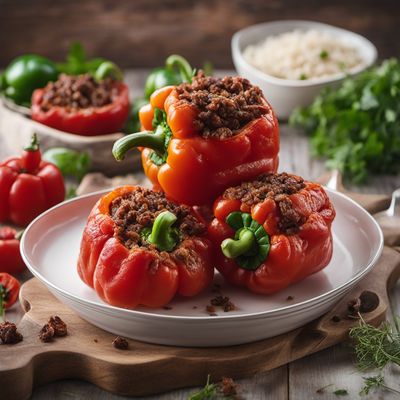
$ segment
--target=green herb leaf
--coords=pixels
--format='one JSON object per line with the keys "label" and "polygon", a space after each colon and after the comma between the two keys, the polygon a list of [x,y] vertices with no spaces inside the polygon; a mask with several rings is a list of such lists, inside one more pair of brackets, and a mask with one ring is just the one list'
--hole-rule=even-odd
{"label": "green herb leaf", "polygon": [[360,325],[351,329],[349,333],[350,337],[355,340],[355,351],[357,359],[357,367],[363,371],[373,368],[382,369],[391,362],[400,366],[400,334],[394,330],[392,326],[388,322],[384,322],[379,328],[365,323],[361,318]]}
{"label": "green herb leaf", "polygon": [[216,384],[210,383],[210,375],[208,375],[206,384],[203,389],[189,396],[188,400],[209,400],[216,399],[216,398],[218,394],[218,385]]}
{"label": "green herb leaf", "polygon": [[345,389],[338,389],[334,391],[333,394],[337,396],[345,396],[349,395],[348,391]]}
{"label": "green herb leaf", "polygon": [[339,169],[347,179],[351,180],[355,183],[360,183],[366,180],[369,174],[395,174],[400,172],[400,139],[398,122],[400,115],[400,62],[396,59],[391,59],[383,62],[380,66],[374,67],[355,77],[347,77],[339,88],[325,88],[309,107],[298,109],[290,116],[290,123],[295,126],[302,127],[311,137],[311,146],[313,155],[326,158],[328,167]]}
{"label": "green herb leaf", "polygon": [[319,55],[322,60],[324,60],[328,58],[329,57],[329,53],[325,50],[323,50],[319,53],[321,54]]}

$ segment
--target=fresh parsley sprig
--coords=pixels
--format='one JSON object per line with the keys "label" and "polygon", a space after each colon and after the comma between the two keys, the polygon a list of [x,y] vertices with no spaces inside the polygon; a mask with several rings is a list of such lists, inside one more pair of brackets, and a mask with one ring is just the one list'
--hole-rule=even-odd
{"label": "fresh parsley sprig", "polygon": [[370,173],[375,174],[394,174],[400,172],[400,63],[398,59],[390,59],[385,61],[379,66],[371,68],[356,77],[347,77],[339,88],[325,88],[309,107],[298,109],[290,116],[290,123],[295,126],[302,127],[311,137],[311,147],[314,155],[326,158],[328,167],[339,169],[346,178],[358,183],[365,181]]}

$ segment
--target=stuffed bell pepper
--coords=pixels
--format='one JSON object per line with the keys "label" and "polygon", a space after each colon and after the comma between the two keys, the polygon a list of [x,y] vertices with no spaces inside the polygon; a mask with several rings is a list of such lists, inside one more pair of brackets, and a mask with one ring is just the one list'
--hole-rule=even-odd
{"label": "stuffed bell pepper", "polygon": [[334,209],[325,191],[320,185],[306,181],[299,177],[285,173],[279,174],[264,174],[253,180],[229,188],[215,201],[214,208],[215,217],[208,228],[209,236],[213,242],[215,251],[214,264],[227,281],[235,285],[247,287],[252,292],[264,294],[274,293],[324,268],[330,261],[332,254],[332,242],[331,225],[335,215]]}
{"label": "stuffed bell pepper", "polygon": [[102,197],[92,210],[83,234],[78,262],[78,272],[82,280],[88,285],[94,288],[101,298],[112,305],[125,308],[134,308],[139,305],[158,307],[165,305],[177,294],[190,297],[198,294],[211,284],[213,277],[213,267],[211,261],[211,242],[205,238],[206,227],[193,213],[189,207],[179,205],[168,200],[163,193],[135,186],[123,186]]}
{"label": "stuffed bell pepper", "polygon": [[130,107],[128,87],[122,81],[122,72],[111,62],[103,62],[93,74],[86,74],[75,76],[61,74],[57,81],[48,83],[44,88],[34,90],[32,97],[31,115],[33,120],[62,131],[86,136],[101,135],[119,132],[123,127],[128,116]]}
{"label": "stuffed bell pepper", "polygon": [[163,190],[170,199],[189,205],[208,205],[228,187],[253,178],[265,172],[276,172],[278,165],[279,137],[278,122],[272,109],[265,99],[260,89],[250,84],[248,80],[238,77],[213,78],[199,73],[188,83],[183,83],[177,86],[168,86],[154,92],[150,98],[150,104],[143,106],[139,114],[143,131],[126,136],[115,143],[113,153],[117,160],[122,160],[128,150],[137,147],[142,148],[142,161],[145,173],[157,189]]}

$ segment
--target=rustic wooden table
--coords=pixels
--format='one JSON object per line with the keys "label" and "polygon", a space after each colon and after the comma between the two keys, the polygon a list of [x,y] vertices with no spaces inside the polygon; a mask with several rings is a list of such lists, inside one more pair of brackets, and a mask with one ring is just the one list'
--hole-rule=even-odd
{"label": "rustic wooden table", "polygon": [[[358,372],[354,366],[352,352],[349,346],[345,343],[307,357],[269,372],[258,374],[251,379],[237,381],[241,386],[241,392],[246,399],[285,400],[337,399],[339,397],[333,393],[337,389],[347,389],[348,395],[342,398],[354,399],[359,397],[359,392],[363,382],[362,377],[369,374]],[[297,173],[310,179],[315,179],[324,172],[324,164],[310,157],[307,137],[282,122],[281,132],[280,170]],[[70,380],[45,385],[36,389],[32,395],[33,400],[55,399],[59,400],[76,399],[101,399],[108,400],[125,398],[104,391],[86,382]],[[360,187],[351,187],[352,190],[367,193],[390,193],[400,186],[400,176],[372,178],[366,186]],[[127,72],[126,77],[135,98],[142,93],[143,84],[147,71],[143,70],[136,70]],[[145,397],[149,400],[156,399],[166,400],[173,399],[187,399],[190,394],[196,391],[196,387],[172,392],[152,397]],[[391,309],[387,317],[392,320],[395,315],[400,315],[400,281],[391,293]],[[385,371],[386,382],[390,386],[399,388],[400,368]],[[367,399],[394,399],[399,397],[386,391],[372,394],[362,398]],[[18,320],[22,312],[15,306],[9,314],[9,319]],[[1,146],[1,135],[13,133],[11,132],[0,132],[0,159],[5,156]],[[318,394],[318,390],[324,388],[323,392]],[[217,73],[224,74],[223,70]]]}

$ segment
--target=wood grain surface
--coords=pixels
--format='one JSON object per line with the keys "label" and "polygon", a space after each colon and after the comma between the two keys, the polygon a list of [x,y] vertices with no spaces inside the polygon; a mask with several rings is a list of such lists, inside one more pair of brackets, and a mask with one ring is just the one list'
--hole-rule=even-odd
{"label": "wood grain surface", "polygon": [[[354,366],[354,360],[351,348],[346,343],[319,352],[268,372],[261,372],[251,378],[239,380],[242,392],[246,399],[269,400],[310,400],[317,399],[338,400],[333,391],[338,388],[344,388],[349,392],[349,396],[344,398],[354,399],[359,398],[358,394],[362,385],[362,376],[367,375],[357,371]],[[308,138],[298,130],[289,127],[281,123],[281,137],[280,170],[297,173],[311,179],[315,179],[323,174],[325,170],[323,162],[310,156]],[[32,400],[46,400],[50,399],[65,400],[95,399],[110,400],[121,400],[123,397],[109,393],[87,382],[75,379],[70,379],[43,385],[35,389],[32,396]],[[352,186],[345,182],[346,189],[366,194],[375,193],[389,195],[392,191],[400,186],[400,176],[380,176],[371,178],[364,186]],[[135,97],[140,96],[147,70],[136,70],[127,72],[126,77]],[[177,390],[152,397],[146,397],[145,400],[186,400],[190,394],[194,392],[196,388]],[[400,314],[400,281],[390,292],[390,310],[388,310],[388,318]],[[399,371],[395,369],[387,371],[385,378],[388,384],[398,388]],[[366,400],[384,399],[388,400],[397,399],[396,395],[384,391],[378,394],[374,393],[362,398]],[[8,316],[12,320],[19,321],[20,315],[18,304],[9,311]],[[2,136],[11,132],[0,132],[0,158],[5,158],[6,154],[1,144]],[[316,390],[329,385],[321,396]],[[218,72],[222,74],[230,71]]]}
{"label": "wood grain surface", "polygon": [[400,10],[400,2],[392,0],[331,0],[327,1],[305,0],[234,0],[170,0],[166,1],[156,0],[58,0],[0,0],[0,68],[8,64],[13,57],[25,53],[38,53],[56,60],[63,59],[70,42],[74,40],[82,41],[91,56],[103,56],[111,59],[123,67],[147,67],[160,65],[168,54],[177,53],[184,55],[198,68],[206,60],[213,61],[218,68],[231,68],[230,39],[234,32],[244,27],[261,22],[284,19],[297,19],[316,20],[352,30],[365,36],[376,44],[381,58],[400,55],[400,43],[397,39]]}

